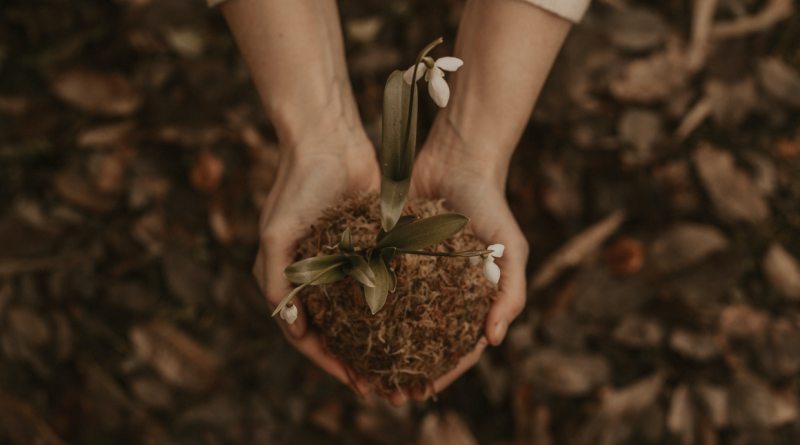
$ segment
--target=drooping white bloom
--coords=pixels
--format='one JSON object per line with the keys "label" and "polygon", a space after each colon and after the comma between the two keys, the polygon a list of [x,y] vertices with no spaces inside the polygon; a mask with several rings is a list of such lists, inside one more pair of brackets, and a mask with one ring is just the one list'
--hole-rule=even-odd
{"label": "drooping white bloom", "polygon": [[292,304],[291,306],[288,305],[283,307],[280,312],[280,317],[285,320],[289,324],[293,324],[296,319],[298,315],[298,311],[296,306]]}
{"label": "drooping white bloom", "polygon": [[[453,72],[463,65],[463,61],[454,57],[442,57],[432,63],[432,68],[428,69],[426,63],[422,62],[418,65],[416,78],[415,81],[420,79],[424,73],[429,86],[429,92],[435,103],[440,107],[445,107],[449,101],[450,93],[449,87],[444,79],[444,70]],[[413,75],[414,68],[413,66],[404,73],[403,77],[406,83],[411,84]]]}
{"label": "drooping white bloom", "polygon": [[501,273],[498,265],[494,262],[494,258],[501,258],[504,252],[505,246],[501,244],[487,246],[487,250],[493,250],[493,252],[486,255],[486,258],[475,256],[477,257],[470,257],[470,261],[474,266],[482,262],[484,266],[483,270],[485,278],[490,282],[494,284],[498,284]]}

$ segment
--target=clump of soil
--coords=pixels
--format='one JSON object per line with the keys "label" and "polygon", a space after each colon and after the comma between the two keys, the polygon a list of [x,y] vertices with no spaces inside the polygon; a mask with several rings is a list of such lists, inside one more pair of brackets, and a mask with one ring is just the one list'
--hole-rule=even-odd
{"label": "clump of soil", "polygon": [[[481,266],[471,266],[468,258],[437,257],[401,254],[390,262],[397,275],[397,290],[390,294],[384,307],[373,316],[366,303],[360,283],[349,277],[327,285],[309,287],[299,296],[320,333],[327,352],[351,367],[356,374],[365,377],[379,393],[386,394],[402,386],[413,388],[435,380],[455,367],[460,357],[472,351],[483,333],[486,316],[498,290],[483,277]],[[297,259],[339,252],[335,248],[343,231],[350,227],[355,247],[373,246],[380,227],[379,195],[374,193],[353,196],[338,206],[328,209],[314,225],[308,238],[299,245]],[[458,235],[427,250],[451,252],[486,248],[486,244],[475,237],[469,224]],[[406,204],[406,214],[413,214],[422,218],[446,212],[442,201],[412,200]]]}

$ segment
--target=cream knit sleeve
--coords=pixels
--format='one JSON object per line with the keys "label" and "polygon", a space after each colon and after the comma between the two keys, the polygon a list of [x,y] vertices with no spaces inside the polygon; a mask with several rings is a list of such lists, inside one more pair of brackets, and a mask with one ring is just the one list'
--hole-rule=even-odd
{"label": "cream knit sleeve", "polygon": [[590,0],[521,0],[537,6],[574,23],[579,23],[589,6]]}
{"label": "cream knit sleeve", "polygon": [[[550,12],[566,19],[574,23],[578,23],[582,18],[588,7],[590,0],[521,0],[542,8]],[[226,0],[206,0],[209,7],[214,7],[224,2]]]}

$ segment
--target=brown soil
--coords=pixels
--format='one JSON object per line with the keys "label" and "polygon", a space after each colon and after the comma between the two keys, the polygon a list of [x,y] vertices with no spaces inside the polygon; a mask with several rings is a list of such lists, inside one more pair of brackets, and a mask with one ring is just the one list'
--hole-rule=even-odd
{"label": "brown soil", "polygon": [[[305,305],[315,326],[321,331],[327,351],[352,368],[357,375],[364,376],[381,393],[386,394],[400,387],[414,388],[436,379],[454,368],[460,357],[473,350],[483,332],[486,316],[497,291],[484,277],[480,266],[472,266],[467,258],[456,258],[404,255],[391,260],[397,276],[397,290],[390,294],[384,307],[373,316],[366,303],[360,283],[349,277],[332,284],[312,287],[302,293],[300,299]],[[349,227],[356,247],[368,247],[374,243],[381,224],[378,194],[352,196],[339,206],[326,211],[323,217],[314,224],[311,235],[299,246],[298,259],[338,252],[335,247],[342,232]],[[429,248],[438,251],[459,251],[485,248],[485,244],[475,237],[469,225],[462,232],[445,242]],[[446,212],[442,201],[417,200],[407,204],[406,213],[425,217]]]}

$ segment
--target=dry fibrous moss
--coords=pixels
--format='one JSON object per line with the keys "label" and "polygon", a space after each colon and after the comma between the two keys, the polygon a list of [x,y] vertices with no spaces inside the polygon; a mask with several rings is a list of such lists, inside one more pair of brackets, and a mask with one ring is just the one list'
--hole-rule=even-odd
{"label": "dry fibrous moss", "polygon": [[[327,352],[352,368],[356,375],[365,377],[379,393],[386,394],[400,387],[414,388],[435,380],[454,368],[460,357],[472,351],[483,333],[487,312],[498,290],[484,279],[481,267],[471,265],[468,258],[401,255],[390,261],[397,275],[397,291],[389,294],[386,304],[377,314],[372,314],[365,301],[361,284],[349,277],[330,284],[308,287],[299,296],[316,328],[320,331]],[[350,227],[355,247],[373,246],[380,227],[379,195],[373,193],[350,197],[338,206],[325,210],[324,215],[312,227],[312,232],[298,247],[298,259],[340,252],[335,247],[343,231]],[[473,234],[469,224],[459,234],[427,250],[452,252],[481,249],[487,247]],[[406,205],[406,213],[424,217],[446,212],[443,201],[411,200]]]}

